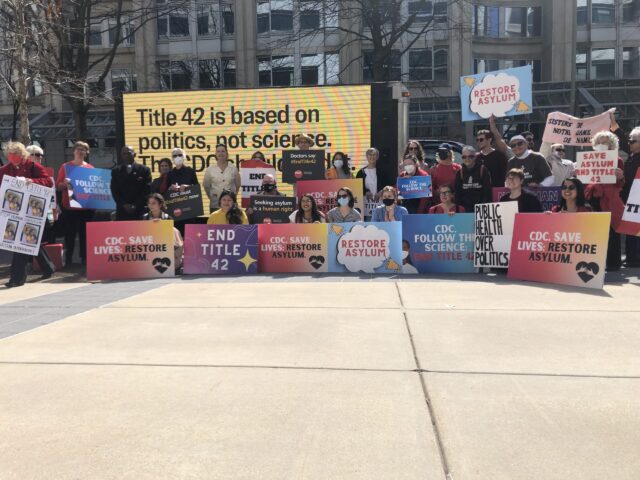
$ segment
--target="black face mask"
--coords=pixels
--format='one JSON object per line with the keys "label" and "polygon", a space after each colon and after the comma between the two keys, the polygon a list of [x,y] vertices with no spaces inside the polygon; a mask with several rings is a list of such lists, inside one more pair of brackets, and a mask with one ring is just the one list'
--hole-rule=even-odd
{"label": "black face mask", "polygon": [[449,156],[448,151],[440,150],[438,152],[438,157],[442,160],[444,160],[448,158]]}
{"label": "black face mask", "polygon": [[274,184],[263,184],[262,189],[266,192],[271,192],[275,190],[276,189],[276,185]]}
{"label": "black face mask", "polygon": [[382,202],[386,207],[393,205],[395,201],[396,200],[392,199],[386,198],[382,200]]}

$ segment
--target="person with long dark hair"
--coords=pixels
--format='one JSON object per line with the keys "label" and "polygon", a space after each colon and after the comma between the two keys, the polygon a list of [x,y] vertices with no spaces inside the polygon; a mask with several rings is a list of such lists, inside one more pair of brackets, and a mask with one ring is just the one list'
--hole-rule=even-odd
{"label": "person with long dark hair", "polygon": [[409,155],[415,156],[418,164],[418,167],[427,171],[429,167],[424,150],[421,145],[417,140],[408,140],[407,144],[403,153],[403,158]]}
{"label": "person with long dark hair", "polygon": [[[429,173],[419,167],[419,159],[413,154],[404,155],[403,162],[403,170],[399,177],[403,178],[417,176],[429,176]],[[406,199],[402,201],[402,205],[406,208],[409,214],[416,214],[421,206],[422,205],[428,205],[423,200],[419,198],[413,199]]]}
{"label": "person with long dark hair", "polygon": [[353,178],[348,159],[346,155],[342,152],[336,152],[333,157],[332,162],[332,167],[327,170],[324,177],[328,180],[337,179],[349,179]]}
{"label": "person with long dark hair", "polygon": [[587,204],[585,193],[585,188],[582,182],[577,177],[569,177],[562,182],[561,189],[561,199],[559,204],[554,206],[551,211],[555,213],[560,213],[565,212],[569,213],[582,212],[590,212],[592,211],[591,207]]}
{"label": "person with long dark hair", "polygon": [[397,204],[397,191],[395,187],[391,186],[385,186],[382,190],[381,197],[382,205],[379,206],[373,211],[372,222],[385,222],[402,221],[402,217],[408,214],[407,209]]}
{"label": "person with long dark hair", "polygon": [[292,213],[289,218],[291,223],[326,223],[325,215],[319,211],[314,197],[308,193],[300,197],[299,204],[299,209]]}
{"label": "person with long dark hair", "polygon": [[248,218],[244,210],[238,206],[237,199],[235,192],[229,190],[225,190],[220,195],[218,200],[220,208],[212,213],[208,219],[207,224],[221,225],[230,224],[249,224]]}
{"label": "person with long dark hair", "polygon": [[337,192],[336,198],[338,206],[330,210],[327,215],[327,219],[328,223],[362,222],[362,217],[359,211],[354,208],[356,199],[350,188],[342,187]]}
{"label": "person with long dark hair", "polygon": [[[147,206],[148,212],[143,216],[143,220],[159,221],[162,220],[172,220],[171,216],[166,213],[166,205],[163,196],[158,193],[152,193],[147,198]],[[174,226],[173,230],[174,234],[174,256],[176,272],[179,273],[181,267],[182,267],[184,251],[184,244],[183,237],[179,230]]]}

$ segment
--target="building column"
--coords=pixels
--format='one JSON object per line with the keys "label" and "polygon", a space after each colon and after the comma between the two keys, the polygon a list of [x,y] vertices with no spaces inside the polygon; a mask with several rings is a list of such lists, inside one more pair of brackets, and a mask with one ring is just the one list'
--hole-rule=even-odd
{"label": "building column", "polygon": [[256,52],[257,36],[256,3],[254,0],[237,0],[235,4],[236,8],[235,15],[235,29],[236,83],[238,88],[258,87],[258,78]]}

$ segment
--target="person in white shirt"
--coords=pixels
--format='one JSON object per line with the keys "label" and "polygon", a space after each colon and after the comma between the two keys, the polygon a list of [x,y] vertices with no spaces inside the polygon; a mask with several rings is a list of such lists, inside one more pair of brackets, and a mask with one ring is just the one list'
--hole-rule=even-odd
{"label": "person in white shirt", "polygon": [[227,146],[220,144],[216,146],[216,164],[209,166],[205,172],[203,182],[205,191],[210,201],[210,212],[216,211],[219,207],[218,200],[222,192],[226,190],[231,191],[237,194],[240,187],[240,176],[237,167],[228,160],[229,156]]}
{"label": "person in white shirt", "polygon": [[551,147],[551,153],[547,158],[547,162],[550,168],[554,178],[553,184],[550,186],[561,186],[565,179],[574,176],[574,163],[564,158],[565,152],[564,144],[553,144]]}

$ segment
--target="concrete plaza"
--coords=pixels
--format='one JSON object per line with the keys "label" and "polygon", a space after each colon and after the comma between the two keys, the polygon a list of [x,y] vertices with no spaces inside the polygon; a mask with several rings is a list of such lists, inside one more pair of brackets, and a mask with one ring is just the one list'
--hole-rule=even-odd
{"label": "concrete plaza", "polygon": [[640,479],[640,289],[636,270],[596,291],[510,281],[502,276],[474,275],[463,277],[407,278],[274,276],[201,278],[87,284],[53,281],[0,292],[0,480],[80,479],[510,479]]}

